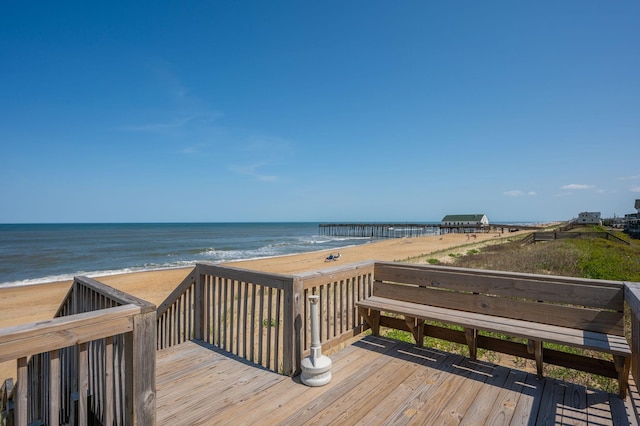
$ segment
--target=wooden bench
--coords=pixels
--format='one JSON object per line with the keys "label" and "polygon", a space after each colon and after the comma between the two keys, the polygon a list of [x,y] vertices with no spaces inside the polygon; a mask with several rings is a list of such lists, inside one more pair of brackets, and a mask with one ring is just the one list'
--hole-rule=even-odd
{"label": "wooden bench", "polygon": [[[631,358],[631,349],[624,335],[624,285],[620,282],[477,270],[439,266],[386,263],[376,263],[372,295],[356,303],[359,311],[376,336],[381,326],[406,330],[412,333],[418,345],[422,346],[426,335],[468,345],[470,358],[475,360],[478,347],[535,360],[538,377],[543,377],[543,361],[549,363],[618,379],[620,397],[625,398]],[[542,347],[545,342],[612,354],[613,362]],[[479,330],[520,338],[520,342],[477,333]],[[452,329],[424,321],[443,323],[462,327],[464,331]]]}

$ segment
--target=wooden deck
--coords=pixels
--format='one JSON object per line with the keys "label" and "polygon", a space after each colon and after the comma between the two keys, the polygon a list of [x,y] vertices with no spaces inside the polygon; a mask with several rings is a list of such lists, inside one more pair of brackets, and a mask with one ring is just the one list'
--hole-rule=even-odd
{"label": "wooden deck", "polygon": [[299,379],[282,376],[256,366],[205,343],[190,341],[157,352],[157,425],[182,425],[205,424],[227,425],[280,424],[300,425],[305,424],[357,424],[366,425],[389,424],[473,424],[477,425],[526,424],[557,424],[638,425],[628,396],[625,402],[615,395],[551,379],[537,380],[534,375],[484,362],[473,362],[461,356],[377,337],[367,336],[333,355],[332,381],[324,387],[311,388],[301,384]]}

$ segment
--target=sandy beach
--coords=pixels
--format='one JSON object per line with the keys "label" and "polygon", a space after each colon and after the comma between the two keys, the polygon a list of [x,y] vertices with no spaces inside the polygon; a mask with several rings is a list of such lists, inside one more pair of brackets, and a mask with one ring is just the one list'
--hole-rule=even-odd
{"label": "sandy beach", "polygon": [[[446,261],[449,252],[464,253],[473,246],[499,241],[518,233],[505,234],[499,238],[494,234],[476,234],[477,238],[470,238],[464,234],[450,234],[439,236],[433,236],[384,240],[362,245],[339,249],[341,256],[337,261],[325,262],[325,258],[333,252],[323,251],[260,259],[230,262],[225,265],[247,269],[286,274],[293,274],[370,260],[402,261],[412,257],[438,252],[440,254],[432,256]],[[0,328],[52,318],[70,287],[71,281],[64,282],[15,287],[0,288]],[[159,305],[188,274],[191,269],[173,269],[100,277],[95,279],[106,284],[155,304]],[[13,363],[0,364],[0,383],[7,377],[15,376],[15,368]]]}

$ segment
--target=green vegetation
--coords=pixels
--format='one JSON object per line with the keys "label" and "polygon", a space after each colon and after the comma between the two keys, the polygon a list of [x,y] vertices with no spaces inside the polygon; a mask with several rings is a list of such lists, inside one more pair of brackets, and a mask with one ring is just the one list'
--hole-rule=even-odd
{"label": "green vegetation", "polygon": [[434,258],[431,258],[427,260],[427,263],[434,265],[435,264],[440,264],[440,261],[439,260]]}
{"label": "green vegetation", "polygon": [[274,327],[276,326],[276,322],[275,319],[271,318],[273,319],[264,319],[262,323],[264,327],[270,326]]}
{"label": "green vegetation", "polygon": [[[640,242],[631,240],[629,245],[617,241],[613,241],[602,238],[577,238],[544,242],[523,246],[518,241],[483,248],[481,252],[470,256],[462,256],[455,260],[454,265],[471,268],[486,269],[580,277],[584,278],[640,282]],[[624,234],[615,235],[630,241]]]}
{"label": "green vegetation", "polygon": [[[462,267],[578,277],[593,279],[640,282],[640,241],[630,239],[624,234],[613,231],[614,235],[629,242],[628,245],[619,241],[590,237],[557,240],[527,245],[522,244],[521,238],[500,244],[484,246],[479,250],[468,250],[466,255],[452,253],[453,265]],[[545,376],[565,380],[614,393],[617,392],[617,381],[607,378],[573,370],[545,364]],[[534,372],[534,361],[478,349],[478,357],[487,361]],[[428,337],[424,340],[426,346],[444,351],[468,355],[468,347]],[[608,357],[602,354],[559,345],[544,343],[546,348],[587,355],[593,357]],[[386,336],[413,343],[412,335],[407,332],[390,329]],[[437,264],[437,259],[422,257],[421,263]],[[481,332],[481,334],[512,340],[509,336],[504,336]],[[589,227],[588,232],[603,231]]]}

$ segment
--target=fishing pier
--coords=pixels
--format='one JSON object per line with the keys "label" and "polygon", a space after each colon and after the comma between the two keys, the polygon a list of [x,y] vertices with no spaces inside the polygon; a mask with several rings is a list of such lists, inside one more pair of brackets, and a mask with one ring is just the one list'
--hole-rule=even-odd
{"label": "fishing pier", "polygon": [[400,238],[415,237],[439,234],[440,229],[439,224],[430,223],[420,224],[398,223],[394,224],[372,223],[374,224],[358,223],[345,223],[341,224],[319,224],[319,235],[352,237],[375,238]]}

